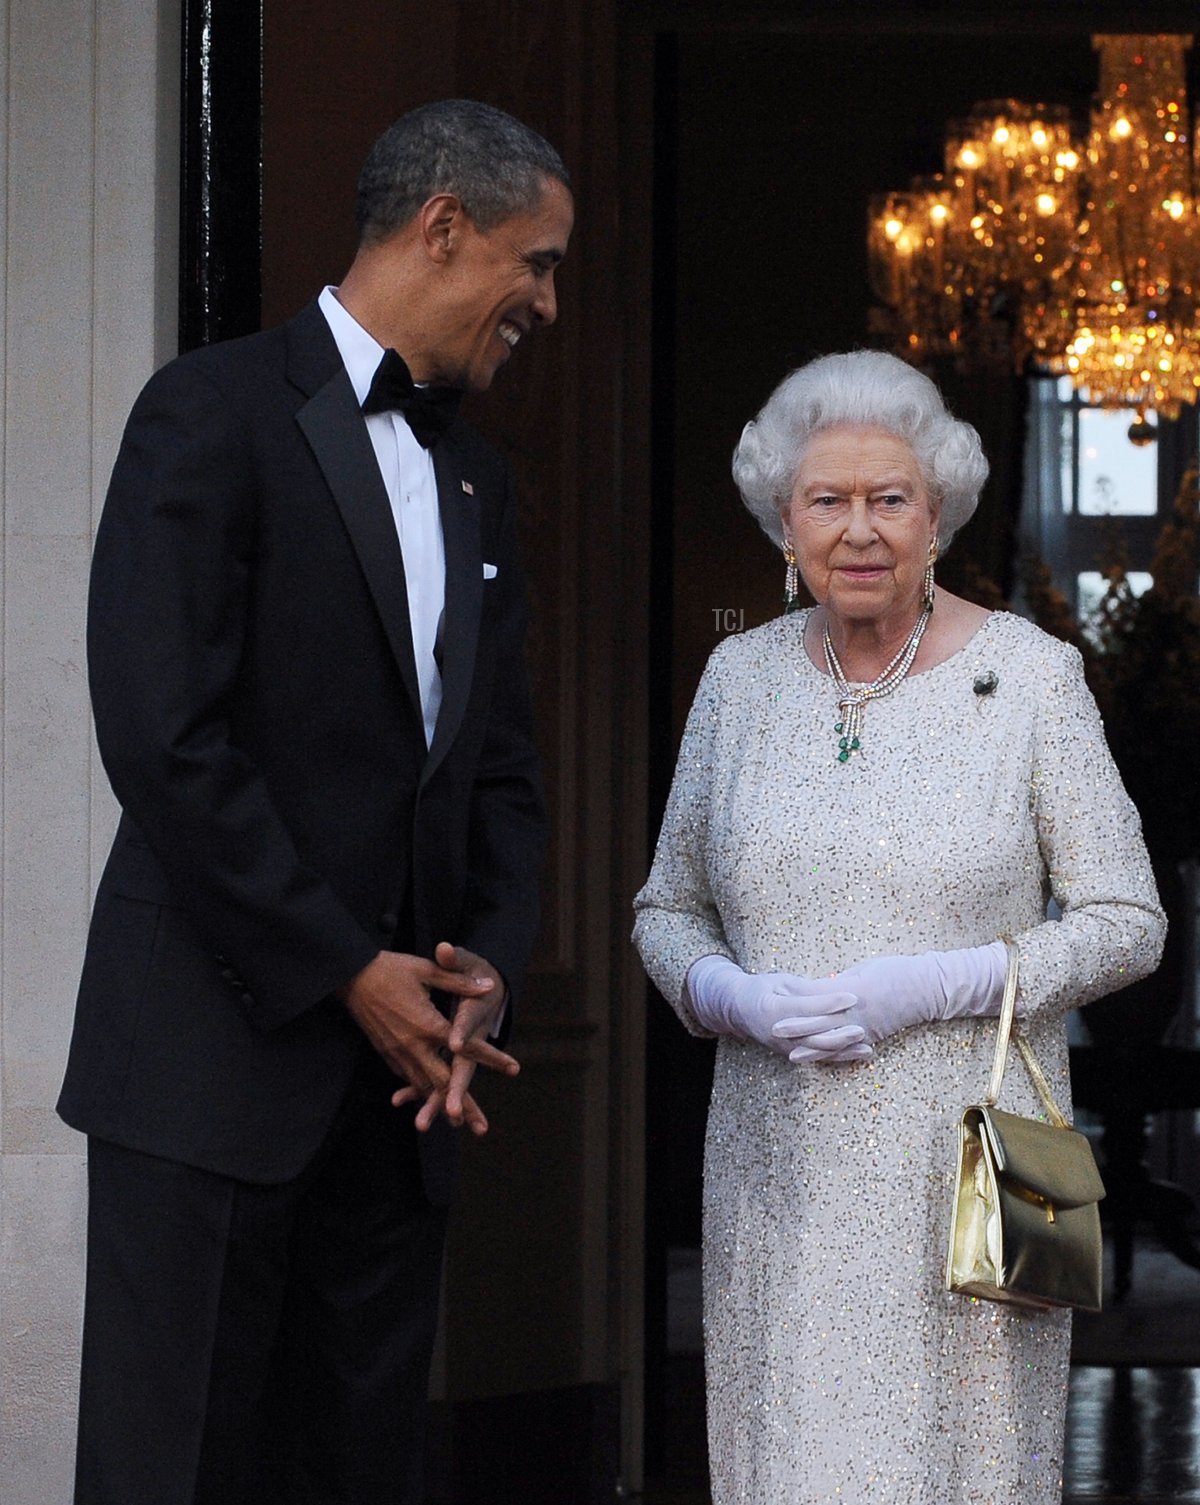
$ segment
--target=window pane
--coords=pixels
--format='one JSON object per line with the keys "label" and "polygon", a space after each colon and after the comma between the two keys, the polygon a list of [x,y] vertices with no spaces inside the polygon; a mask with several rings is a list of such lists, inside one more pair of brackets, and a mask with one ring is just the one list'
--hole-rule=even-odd
{"label": "window pane", "polygon": [[[1094,636],[1090,629],[1108,589],[1108,581],[1100,571],[1087,571],[1077,574],[1077,589],[1076,614],[1079,622],[1089,637]],[[1140,596],[1152,586],[1153,578],[1149,572],[1129,570],[1126,577],[1133,595]]]}
{"label": "window pane", "polygon": [[1061,501],[1064,514],[1070,514],[1074,509],[1075,473],[1074,426],[1074,414],[1073,409],[1068,402],[1060,411],[1059,449],[1061,473]]}
{"label": "window pane", "polygon": [[1083,408],[1079,413],[1079,514],[1092,516],[1107,515],[1121,516],[1154,515],[1157,511],[1157,445],[1139,446],[1132,445],[1127,436],[1133,413],[1128,410],[1109,411]]}

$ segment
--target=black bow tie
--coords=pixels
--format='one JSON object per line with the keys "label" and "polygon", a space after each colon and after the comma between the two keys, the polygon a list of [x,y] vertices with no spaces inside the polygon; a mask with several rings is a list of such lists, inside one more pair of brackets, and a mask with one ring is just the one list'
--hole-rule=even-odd
{"label": "black bow tie", "polygon": [[388,349],[381,360],[362,405],[362,414],[367,415],[398,410],[403,414],[418,442],[430,450],[458,412],[462,394],[456,388],[431,386],[424,387],[415,385],[405,360],[393,349]]}

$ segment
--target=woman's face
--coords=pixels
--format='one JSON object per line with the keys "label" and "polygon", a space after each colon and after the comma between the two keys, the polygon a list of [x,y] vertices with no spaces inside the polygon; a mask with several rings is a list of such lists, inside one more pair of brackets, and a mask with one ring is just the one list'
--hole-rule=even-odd
{"label": "woman's face", "polygon": [[791,501],[783,512],[784,531],[791,539],[800,573],[816,601],[836,620],[909,630],[920,613],[923,577],[938,518],[913,452],[906,442],[881,429],[839,425],[819,431],[809,442],[798,470]]}

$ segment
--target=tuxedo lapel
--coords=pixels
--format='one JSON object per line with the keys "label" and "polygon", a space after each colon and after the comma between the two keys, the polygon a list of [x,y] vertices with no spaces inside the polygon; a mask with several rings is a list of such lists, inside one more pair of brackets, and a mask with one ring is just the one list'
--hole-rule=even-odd
{"label": "tuxedo lapel", "polygon": [[345,523],[413,705],[420,720],[421,704],[412,640],[403,558],[387,493],[367,430],[348,375],[338,360],[335,373],[318,388],[297,414],[297,421],[311,447]]}
{"label": "tuxedo lapel", "polygon": [[465,476],[451,442],[444,441],[433,448],[433,455],[445,552],[445,604],[439,637],[442,698],[435,733],[423,776],[426,780],[438,766],[458,732],[471,690],[482,606],[483,586],[478,498],[466,488],[472,482]]}

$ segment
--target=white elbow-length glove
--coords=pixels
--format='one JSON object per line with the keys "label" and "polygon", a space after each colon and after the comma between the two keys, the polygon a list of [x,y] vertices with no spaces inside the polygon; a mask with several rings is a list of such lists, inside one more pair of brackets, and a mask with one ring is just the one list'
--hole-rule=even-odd
{"label": "white elbow-length glove", "polygon": [[1007,947],[999,940],[985,946],[909,956],[891,955],[868,960],[833,976],[826,986],[853,994],[856,1002],[843,1015],[844,1022],[861,1026],[866,1041],[872,1045],[915,1024],[970,1017],[994,1016],[1000,1012],[1007,966]]}
{"label": "white elbow-length glove", "polygon": [[699,1022],[714,1033],[755,1041],[795,1062],[863,1059],[872,1052],[861,1026],[847,1023],[844,1016],[856,1001],[854,993],[829,980],[816,981],[785,973],[748,974],[726,957],[711,954],[694,962],[688,973],[686,987],[693,1013]]}

